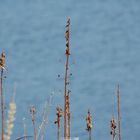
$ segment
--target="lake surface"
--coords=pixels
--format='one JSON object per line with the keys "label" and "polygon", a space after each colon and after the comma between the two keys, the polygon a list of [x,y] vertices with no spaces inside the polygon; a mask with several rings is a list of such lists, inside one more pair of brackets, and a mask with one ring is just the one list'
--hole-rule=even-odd
{"label": "lake surface", "polygon": [[[56,116],[56,107],[59,103],[63,108],[64,72],[65,74],[65,26],[69,15],[71,19],[71,51],[69,72],[73,75],[69,77],[71,94],[71,135],[74,137],[80,137],[80,140],[84,140],[88,139],[88,135],[85,129],[86,125],[85,118],[87,114],[87,110],[90,109],[93,117],[93,131],[92,135],[93,139],[103,140],[112,139],[110,135],[110,121],[113,115],[117,118],[117,96],[116,92],[118,83],[120,84],[121,104],[121,124],[122,140],[138,140],[140,136],[140,88],[140,0],[134,0],[63,0],[59,1],[55,0],[0,0],[0,52],[5,49],[6,57],[6,63],[7,69],[4,74],[8,77],[4,81],[5,104],[6,108],[5,113],[7,112],[8,104],[12,97],[14,81],[17,83],[17,91],[16,96],[17,110],[15,124],[12,137],[13,140],[19,136],[23,136],[23,117],[27,126],[27,133],[33,136],[33,129],[29,110],[31,105],[35,105],[37,109],[36,120],[38,126],[41,121],[43,108],[45,103],[53,92],[53,98],[48,116],[48,124],[46,130],[45,139],[52,140],[57,140],[57,127],[54,123]],[[63,124],[60,135],[63,136]]]}

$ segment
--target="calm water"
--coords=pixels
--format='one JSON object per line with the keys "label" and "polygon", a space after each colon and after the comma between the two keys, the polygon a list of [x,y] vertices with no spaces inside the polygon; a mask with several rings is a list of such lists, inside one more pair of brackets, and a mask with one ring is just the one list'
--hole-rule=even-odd
{"label": "calm water", "polygon": [[[117,117],[117,109],[116,86],[120,82],[121,92],[121,122],[122,140],[138,140],[140,136],[139,130],[140,130],[140,74],[140,0],[83,0],[63,0],[59,1],[55,0],[0,0],[0,51],[5,50],[7,57],[7,70],[5,73],[7,77],[4,83],[5,104],[8,108],[8,104],[12,97],[13,89],[13,85],[16,80],[17,84],[17,93],[16,97],[17,111],[14,130],[12,138],[13,140],[17,137],[23,135],[23,128],[22,119],[26,117],[27,130],[29,135],[33,135],[32,125],[29,110],[31,105],[35,105],[37,109],[37,124],[39,124],[42,118],[41,117],[43,107],[50,94],[53,93],[53,99],[49,115],[49,122],[46,131],[46,139],[51,140],[56,140],[57,136],[57,126],[53,123],[56,118],[55,109],[58,104],[63,105],[64,74],[65,64],[65,27],[68,15],[71,17],[71,47],[70,72],[73,76],[70,76],[71,102],[71,132],[72,136],[78,136],[82,140],[86,140],[88,136],[85,130],[86,127],[85,118],[88,108],[91,110],[93,117],[93,139],[103,140],[112,139],[110,135],[110,120],[113,115]],[[63,136],[63,126],[60,134]],[[57,77],[60,73],[60,78]]]}

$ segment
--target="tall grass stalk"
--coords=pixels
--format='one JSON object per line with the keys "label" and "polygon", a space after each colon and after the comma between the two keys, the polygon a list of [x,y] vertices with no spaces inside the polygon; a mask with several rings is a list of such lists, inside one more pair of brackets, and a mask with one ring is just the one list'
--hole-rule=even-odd
{"label": "tall grass stalk", "polygon": [[50,95],[49,101],[48,101],[46,106],[46,110],[44,114],[44,118],[46,118],[42,120],[43,124],[42,126],[41,139],[42,140],[44,139],[45,130],[48,122],[48,113],[49,113],[52,100],[52,95]]}
{"label": "tall grass stalk", "polygon": [[33,126],[34,130],[34,140],[37,140],[36,125],[35,120],[36,109],[33,105],[30,110],[31,115],[32,119]]}
{"label": "tall grass stalk", "polygon": [[0,57],[0,68],[1,72],[0,83],[0,89],[1,103],[1,123],[2,121],[1,126],[1,139],[4,140],[4,103],[3,88],[3,73],[5,69],[5,54],[3,51]]}
{"label": "tall grass stalk", "polygon": [[24,135],[24,137],[25,135],[24,140],[27,140],[26,135],[27,137],[27,132],[26,127],[25,118],[23,118],[23,123]]}

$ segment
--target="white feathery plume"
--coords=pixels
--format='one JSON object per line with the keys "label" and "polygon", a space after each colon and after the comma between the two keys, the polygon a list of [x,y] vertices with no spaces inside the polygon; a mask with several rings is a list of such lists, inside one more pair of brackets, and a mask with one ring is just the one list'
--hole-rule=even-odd
{"label": "white feathery plume", "polygon": [[14,85],[14,89],[13,98],[11,102],[9,104],[8,116],[6,124],[6,129],[5,140],[10,140],[11,138],[12,132],[13,126],[14,128],[14,124],[16,109],[16,104],[14,100],[16,92],[16,85]]}

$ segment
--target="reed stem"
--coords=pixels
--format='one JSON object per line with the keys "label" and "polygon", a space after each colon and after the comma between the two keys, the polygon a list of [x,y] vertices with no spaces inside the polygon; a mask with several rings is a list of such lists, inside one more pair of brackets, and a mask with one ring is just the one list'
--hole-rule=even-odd
{"label": "reed stem", "polygon": [[0,86],[1,84],[1,91],[0,89],[1,93],[1,115],[2,113],[1,118],[2,122],[1,127],[1,139],[4,140],[4,102],[3,89],[3,68],[1,68],[1,78],[0,82],[1,80]]}
{"label": "reed stem", "polygon": [[118,89],[117,93],[118,99],[118,140],[121,140],[121,134],[120,121],[120,86],[118,84]]}
{"label": "reed stem", "polygon": [[70,113],[69,108],[69,104],[68,106],[67,101],[69,102],[69,97],[67,100],[68,93],[67,84],[68,86],[68,68],[69,64],[70,48],[70,37],[69,39],[70,35],[70,19],[69,17],[67,23],[66,27],[67,27],[65,38],[66,36],[66,54],[65,52],[66,56],[66,62],[65,71],[65,75],[64,90],[64,139],[69,139],[70,137],[70,116],[69,118],[68,113]]}

